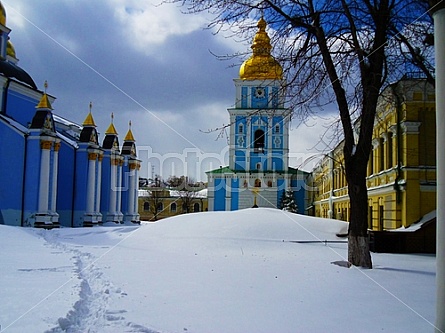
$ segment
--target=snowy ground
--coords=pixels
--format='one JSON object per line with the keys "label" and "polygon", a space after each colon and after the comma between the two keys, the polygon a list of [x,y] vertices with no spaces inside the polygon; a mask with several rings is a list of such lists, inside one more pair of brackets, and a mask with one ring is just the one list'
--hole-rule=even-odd
{"label": "snowy ground", "polygon": [[[347,248],[345,243],[326,243],[325,240],[341,240],[334,235],[347,227],[343,222],[312,218],[271,209],[260,208],[233,212],[212,212],[183,215],[153,223],[143,223],[140,227],[128,226],[46,230],[0,226],[0,332],[213,332],[433,332],[435,305],[435,257],[426,255],[373,254],[374,270],[341,267],[331,263],[345,260]],[[323,241],[312,243],[296,243],[290,241]]]}

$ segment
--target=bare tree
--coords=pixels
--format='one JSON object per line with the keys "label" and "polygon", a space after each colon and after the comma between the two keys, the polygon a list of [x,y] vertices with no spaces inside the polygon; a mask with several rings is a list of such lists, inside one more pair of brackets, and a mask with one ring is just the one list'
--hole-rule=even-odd
{"label": "bare tree", "polygon": [[152,213],[154,222],[155,221],[157,221],[159,216],[162,212],[164,209],[164,200],[166,196],[166,190],[164,189],[157,188],[153,188],[149,191],[151,192],[149,197],[147,200],[149,204],[149,211]]}
{"label": "bare tree", "polygon": [[250,40],[255,28],[253,19],[263,15],[268,23],[276,58],[282,64],[287,81],[286,88],[290,110],[294,117],[304,118],[334,101],[338,109],[344,143],[343,149],[350,202],[350,217],[348,247],[348,259],[353,265],[372,268],[367,232],[368,200],[366,182],[367,165],[372,146],[372,133],[379,95],[386,85],[402,78],[406,72],[421,71],[430,83],[434,83],[434,65],[432,59],[434,51],[429,42],[432,32],[432,20],[428,12],[429,6],[427,1],[417,0],[277,0],[254,1],[236,0],[219,1],[204,0],[171,0],[166,2],[181,3],[188,13],[210,12],[215,16],[208,28],[231,30],[242,39]]}

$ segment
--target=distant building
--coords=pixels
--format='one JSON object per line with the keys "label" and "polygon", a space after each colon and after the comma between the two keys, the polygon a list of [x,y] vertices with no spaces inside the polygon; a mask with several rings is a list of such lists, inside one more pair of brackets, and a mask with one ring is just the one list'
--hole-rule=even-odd
{"label": "distant building", "polygon": [[308,173],[289,167],[288,163],[289,147],[289,130],[290,112],[284,105],[284,90],[283,71],[281,65],[271,56],[271,48],[270,39],[266,31],[266,22],[262,17],[258,23],[258,30],[252,45],[253,55],[241,65],[239,78],[234,80],[236,89],[235,107],[228,109],[230,117],[229,165],[207,172],[208,180],[208,190],[209,210],[214,211],[229,210],[235,210],[257,206],[264,207],[279,207],[280,200],[286,190],[293,189],[299,213],[304,214],[306,206],[306,191],[305,184]]}
{"label": "distant building", "polygon": [[[373,132],[373,149],[369,159],[367,179],[368,197],[368,229],[379,231],[406,228],[419,221],[426,215],[435,217],[432,213],[436,208],[436,138],[435,115],[435,88],[422,79],[407,76],[398,82],[387,87],[380,96]],[[312,187],[314,191],[309,194],[312,198],[314,216],[326,217],[349,221],[350,207],[347,185],[343,167],[343,147],[341,142],[334,150],[326,155],[312,173]]]}
{"label": "distant building", "polygon": [[207,188],[197,191],[181,191],[164,188],[152,187],[153,188],[141,189],[139,191],[139,207],[140,219],[143,221],[153,221],[181,214],[208,211]]}
{"label": "distant building", "polygon": [[0,83],[2,87],[0,109],[0,164],[2,168],[0,175],[0,224],[41,227],[48,228],[62,226],[72,227],[91,226],[107,222],[124,223],[139,223],[139,218],[137,201],[139,159],[137,159],[135,141],[130,127],[120,152],[116,129],[111,123],[101,146],[91,111],[91,107],[82,126],[54,114],[51,104],[55,98],[38,89],[31,77],[19,66],[14,47],[9,40],[10,29],[6,27],[6,14],[4,8],[0,1]]}

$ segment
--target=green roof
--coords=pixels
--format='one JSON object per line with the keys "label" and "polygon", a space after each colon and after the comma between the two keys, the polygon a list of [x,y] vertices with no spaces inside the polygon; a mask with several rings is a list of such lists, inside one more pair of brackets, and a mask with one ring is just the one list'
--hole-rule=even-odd
{"label": "green roof", "polygon": [[272,171],[256,170],[236,171],[231,169],[227,166],[225,166],[217,169],[211,170],[206,172],[206,174],[216,174],[235,173],[233,174],[240,173],[264,173],[268,174],[273,173],[280,173],[295,174],[293,175],[300,174],[308,174],[308,172],[295,168],[289,167],[287,171],[282,170]]}

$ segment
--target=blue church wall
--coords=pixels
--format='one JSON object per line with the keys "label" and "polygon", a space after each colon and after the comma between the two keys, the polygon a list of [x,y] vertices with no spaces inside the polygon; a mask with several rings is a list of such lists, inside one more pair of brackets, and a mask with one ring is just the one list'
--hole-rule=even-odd
{"label": "blue church wall", "polygon": [[242,87],[241,90],[241,108],[245,108],[244,109],[248,107],[248,88],[246,87]]}
{"label": "blue church wall", "polygon": [[264,88],[265,95],[260,97],[257,97],[255,93],[255,92],[257,88],[255,87],[251,87],[252,104],[251,107],[254,108],[263,109],[268,107],[268,87],[264,87],[263,90]]}
{"label": "blue church wall", "polygon": [[[267,155],[262,153],[252,153],[250,157],[250,170],[267,170]],[[259,165],[262,167],[258,168],[258,166]]]}
{"label": "blue church wall", "polygon": [[235,170],[238,171],[245,171],[246,169],[246,160],[245,153],[246,152],[237,150],[236,152],[235,150]]}
{"label": "blue church wall", "polygon": [[237,178],[233,178],[231,181],[231,210],[238,210],[239,204],[239,188],[240,180]]}
{"label": "blue church wall", "polygon": [[214,211],[223,211],[227,208],[225,206],[226,184],[225,179],[215,179],[214,184],[215,188],[214,197]]}
{"label": "blue church wall", "polygon": [[76,154],[75,148],[62,140],[59,152],[58,184],[57,197],[57,212],[59,215],[60,226],[71,227],[73,222],[73,209],[75,172]]}
{"label": "blue church wall", "polygon": [[291,182],[291,187],[294,192],[294,201],[296,202],[298,209],[298,213],[301,214],[305,214],[306,210],[306,202],[305,197],[306,193],[304,185],[304,180],[298,179],[293,179]]}
{"label": "blue church wall", "polygon": [[8,165],[8,172],[0,172],[0,224],[5,224],[17,226],[21,226],[21,220],[22,216],[21,211],[23,202],[24,158],[21,154],[17,155],[17,151],[25,151],[26,141],[23,133],[20,132],[1,121],[0,122],[0,136],[2,140],[0,143],[0,165],[4,166]]}
{"label": "blue church wall", "polygon": [[6,114],[27,128],[33,118],[36,111],[36,108],[35,108],[39,101],[14,91],[8,89],[7,100],[7,105],[6,110],[7,110]]}
{"label": "blue church wall", "polygon": [[25,226],[34,224],[34,214],[38,209],[39,180],[40,178],[40,162],[41,158],[40,135],[33,132],[27,139],[25,174],[25,186],[23,216],[23,223]]}
{"label": "blue church wall", "polygon": [[122,173],[123,171],[122,178],[122,185],[121,191],[122,189],[121,196],[122,199],[121,204],[121,211],[125,213],[126,212],[128,211],[129,188],[130,186],[129,182],[130,180],[130,170],[128,161],[128,157],[126,157],[124,161],[124,164],[122,168]]}
{"label": "blue church wall", "polygon": [[283,159],[282,152],[273,152],[272,161],[272,170],[275,171],[283,171],[284,169],[284,164]]}
{"label": "blue church wall", "polygon": [[279,88],[277,87],[273,87],[272,90],[272,108],[277,108],[279,105]]}
{"label": "blue church wall", "polygon": [[283,179],[278,179],[277,182],[277,187],[278,191],[284,191],[285,189],[285,183]]}
{"label": "blue church wall", "polygon": [[105,152],[104,157],[102,163],[102,172],[101,195],[101,202],[100,211],[105,218],[109,210],[110,195],[110,191],[115,190],[111,188],[111,160],[109,152]]}
{"label": "blue church wall", "polygon": [[83,227],[83,222],[84,214],[86,209],[86,205],[88,177],[88,167],[89,163],[88,158],[88,153],[85,148],[77,150],[76,156],[75,177],[75,193],[73,219],[73,227]]}

